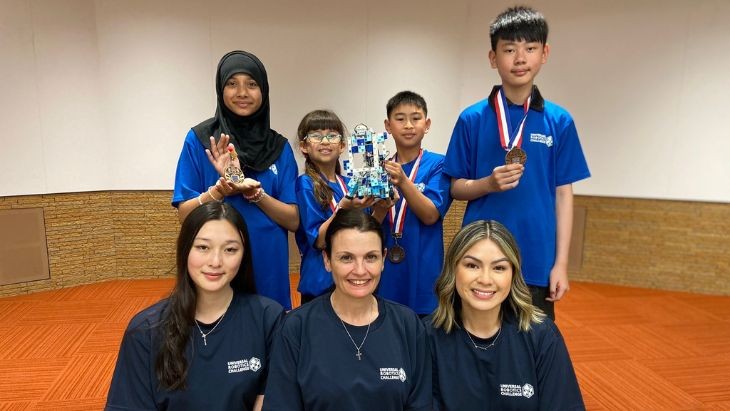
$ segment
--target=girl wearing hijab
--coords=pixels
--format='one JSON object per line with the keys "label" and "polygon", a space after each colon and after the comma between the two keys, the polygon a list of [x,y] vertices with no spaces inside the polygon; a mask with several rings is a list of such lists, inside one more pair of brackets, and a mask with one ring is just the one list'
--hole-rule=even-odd
{"label": "girl wearing hijab", "polygon": [[[223,56],[218,65],[216,76],[217,106],[215,116],[193,127],[187,134],[177,167],[172,205],[178,208],[181,222],[196,207],[211,201],[226,202],[239,211],[245,220],[253,240],[251,245],[255,280],[259,294],[274,299],[287,309],[291,308],[287,251],[288,247],[287,231],[297,231],[299,219],[294,188],[298,169],[292,150],[286,138],[270,128],[269,84],[264,64],[254,55],[244,51],[232,51]],[[224,178],[231,167],[241,169],[246,178]]]}

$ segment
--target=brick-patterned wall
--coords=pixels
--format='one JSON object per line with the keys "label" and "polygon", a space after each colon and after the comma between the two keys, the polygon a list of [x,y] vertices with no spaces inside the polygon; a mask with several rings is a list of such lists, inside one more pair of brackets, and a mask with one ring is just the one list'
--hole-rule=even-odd
{"label": "brick-patterned wall", "polygon": [[[575,196],[575,207],[586,207],[583,258],[581,269],[570,273],[570,278],[585,281],[651,288],[715,294],[730,295],[730,204],[680,201],[633,199],[586,196]],[[455,201],[445,218],[444,241],[447,247],[459,228],[466,203]]]}
{"label": "brick-patterned wall", "polygon": [[[587,209],[582,269],[570,274],[573,279],[644,287],[730,295],[730,204],[576,196],[575,204]],[[0,197],[0,209],[13,208],[43,207],[48,238],[51,279],[0,286],[0,296],[20,294],[126,277],[147,278],[174,275],[175,240],[179,226],[175,211],[169,204],[171,191],[149,192],[105,192],[6,197]],[[465,203],[455,201],[446,217],[444,227],[445,247],[449,244],[460,227]],[[298,269],[298,254],[290,253],[290,266],[294,272]]]}
{"label": "brick-patterned wall", "polygon": [[586,222],[584,243],[583,264],[580,272],[573,273],[571,278],[588,281],[681,291],[730,295],[730,204],[724,203],[631,199],[583,196],[576,196],[575,205],[586,207]]}
{"label": "brick-patterned wall", "polygon": [[151,192],[101,192],[5,197],[0,197],[0,209],[42,207],[44,211],[49,259],[50,279],[19,283],[0,286],[0,296],[24,294],[29,292],[49,290],[125,277],[149,278],[165,276],[174,272],[175,241],[179,225],[174,209],[170,205],[171,192],[167,191]]}

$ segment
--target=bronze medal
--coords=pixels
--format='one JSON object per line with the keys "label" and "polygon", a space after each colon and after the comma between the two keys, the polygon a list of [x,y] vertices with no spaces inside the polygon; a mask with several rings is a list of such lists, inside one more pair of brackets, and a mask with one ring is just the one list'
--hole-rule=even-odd
{"label": "bronze medal", "polygon": [[387,255],[390,262],[397,264],[403,261],[405,257],[405,251],[403,247],[397,244],[396,244],[390,248]]}
{"label": "bronze medal", "polygon": [[526,162],[527,156],[526,152],[519,147],[514,147],[505,155],[505,163],[506,165],[519,163],[524,165]]}

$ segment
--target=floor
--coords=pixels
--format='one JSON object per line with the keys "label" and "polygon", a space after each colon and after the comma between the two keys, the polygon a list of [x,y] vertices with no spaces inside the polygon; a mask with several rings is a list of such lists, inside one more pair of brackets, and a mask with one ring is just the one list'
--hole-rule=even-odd
{"label": "floor", "polygon": [[[567,298],[557,305],[558,324],[565,337],[578,377],[588,410],[640,409],[645,410],[730,410],[730,297],[713,296],[574,282]],[[97,410],[103,408],[121,337],[130,316],[168,294],[172,280],[136,280],[132,281],[115,281],[23,296],[0,298],[0,410]]]}

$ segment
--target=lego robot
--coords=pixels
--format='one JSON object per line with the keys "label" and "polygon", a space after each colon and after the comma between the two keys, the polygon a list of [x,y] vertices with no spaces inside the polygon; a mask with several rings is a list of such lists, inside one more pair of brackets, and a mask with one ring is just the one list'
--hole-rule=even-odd
{"label": "lego robot", "polygon": [[[383,167],[384,162],[389,154],[384,143],[388,136],[386,132],[376,134],[364,124],[357,124],[354,129],[348,141],[347,146],[349,159],[343,162],[345,173],[349,178],[347,198],[372,196],[380,199],[393,198],[394,192],[387,173]],[[356,168],[354,159],[356,155],[362,157],[362,167]]]}

